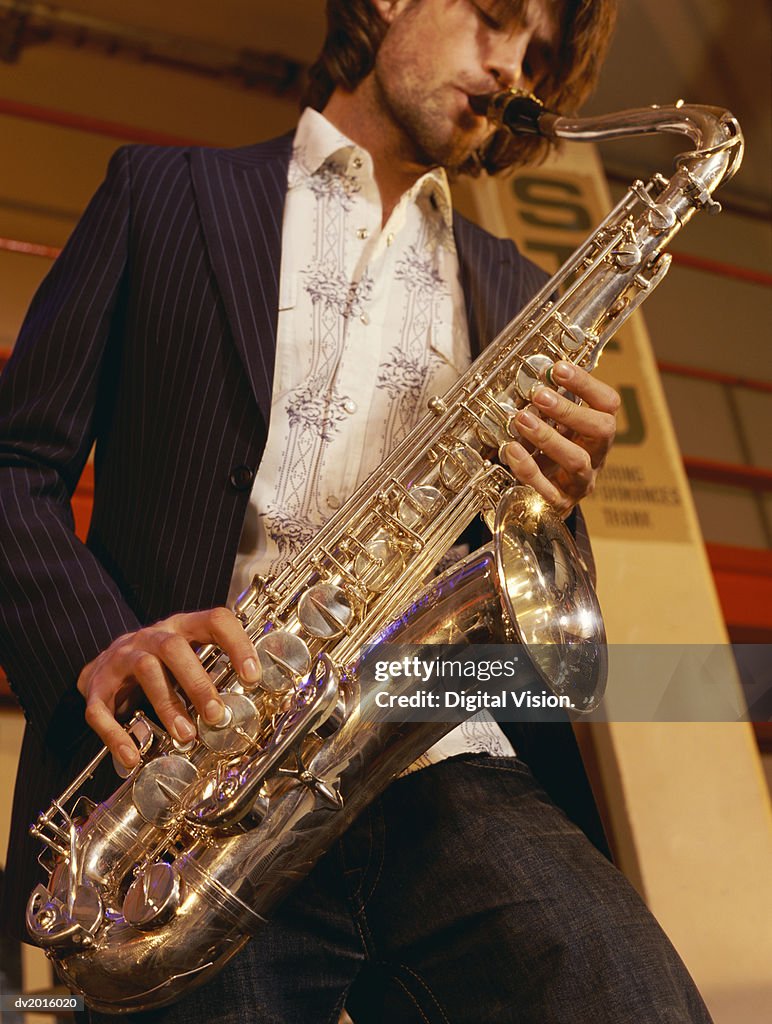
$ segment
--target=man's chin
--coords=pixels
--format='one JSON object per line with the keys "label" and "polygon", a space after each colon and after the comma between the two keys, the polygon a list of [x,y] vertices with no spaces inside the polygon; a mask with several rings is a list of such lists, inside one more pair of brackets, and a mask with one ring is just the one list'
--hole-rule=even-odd
{"label": "man's chin", "polygon": [[451,140],[445,148],[442,159],[437,161],[450,171],[457,170],[468,163],[473,158],[485,141],[485,136],[472,136],[474,137],[456,138]]}
{"label": "man's chin", "polygon": [[463,125],[457,121],[452,122],[446,132],[428,131],[425,125],[416,127],[412,134],[413,145],[420,164],[427,167],[442,166],[448,169],[456,168],[466,163],[484,143],[489,133],[486,129],[481,132],[478,118],[472,118],[472,125]]}

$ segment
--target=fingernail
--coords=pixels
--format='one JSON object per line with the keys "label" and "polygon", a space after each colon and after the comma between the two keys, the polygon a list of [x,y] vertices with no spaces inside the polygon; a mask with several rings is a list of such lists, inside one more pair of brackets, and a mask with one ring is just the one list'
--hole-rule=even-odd
{"label": "fingernail", "polygon": [[118,750],[118,757],[122,764],[127,768],[131,768],[138,763],[139,757],[136,747],[132,744],[121,744]]}
{"label": "fingernail", "polygon": [[531,413],[527,411],[520,411],[517,416],[516,419],[519,425],[523,426],[529,429],[536,429],[539,424],[539,419]]}
{"label": "fingernail", "polygon": [[555,408],[557,396],[549,387],[544,387],[537,390],[533,396],[533,401],[541,407],[548,409]]}
{"label": "fingernail", "polygon": [[564,362],[556,362],[552,368],[552,378],[562,383],[567,383],[573,378],[573,368],[572,364]]}
{"label": "fingernail", "polygon": [[505,452],[508,458],[519,461],[528,455],[523,446],[516,442],[511,442],[506,447]]}
{"label": "fingernail", "polygon": [[173,730],[178,740],[185,742],[192,740],[196,735],[196,731],[191,722],[182,715],[178,715],[174,720],[173,725]]}
{"label": "fingernail", "polygon": [[211,725],[215,725],[221,721],[224,715],[225,711],[223,703],[215,699],[211,699],[205,706],[204,711],[204,717],[206,722]]}
{"label": "fingernail", "polygon": [[257,663],[254,658],[249,658],[244,661],[240,675],[242,679],[248,682],[257,682],[259,679],[259,672]]}

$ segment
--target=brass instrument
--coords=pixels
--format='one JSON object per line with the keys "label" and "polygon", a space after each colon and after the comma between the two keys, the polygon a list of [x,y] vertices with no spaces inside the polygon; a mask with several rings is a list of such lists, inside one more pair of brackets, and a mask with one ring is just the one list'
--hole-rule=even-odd
{"label": "brass instrument", "polygon": [[[262,680],[250,690],[217,648],[206,646],[198,655],[228,707],[225,721],[215,728],[197,720],[197,738],[183,746],[138,712],[126,728],[139,749],[140,763],[102,805],[72,800],[107,752],[106,747],[34,824],[31,831],[48,845],[49,883],[35,887],[26,909],[29,934],[50,955],[63,981],[99,1010],[117,1013],[163,1006],[209,978],[265,924],[269,912],[389,781],[453,726],[446,722],[385,722],[360,682],[364,647],[385,642],[420,644],[494,642],[521,645],[539,678],[557,694],[568,694],[577,713],[597,707],[606,682],[605,636],[597,602],[572,540],[556,515],[494,459],[498,449],[512,438],[511,421],[560,358],[592,370],[610,337],[663,278],[671,261],[662,249],[698,209],[719,210],[711,193],[739,167],[743,135],[729,112],[704,106],[652,107],[582,120],[558,116],[523,94],[502,93],[484,101],[488,116],[499,124],[552,137],[595,141],[623,135],[671,132],[687,135],[694,147],[678,157],[673,175],[636,183],[562,269],[498,336],[443,398],[431,399],[427,416],[320,532],[314,543],[274,579],[256,579],[234,606],[258,651]],[[426,585],[432,569],[468,524],[481,513],[492,528],[493,541]]]}

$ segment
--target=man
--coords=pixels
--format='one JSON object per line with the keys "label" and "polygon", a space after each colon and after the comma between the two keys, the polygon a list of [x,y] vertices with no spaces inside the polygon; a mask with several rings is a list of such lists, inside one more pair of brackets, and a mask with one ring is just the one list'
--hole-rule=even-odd
{"label": "man", "polygon": [[[171,679],[208,723],[222,720],[222,701],[190,649],[193,641],[219,644],[247,682],[258,678],[254,651],[234,615],[219,607],[257,569],[272,571],[307,538],[418,419],[429,395],[442,391],[539,285],[543,277],[514,250],[452,215],[443,170],[503,167],[529,150],[495,135],[471,106],[469,97],[520,84],[567,103],[586,92],[610,24],[609,3],[481,0],[359,0],[330,3],[330,32],[312,76],[307,110],[294,137],[233,151],[123,150],[31,308],[8,371],[3,432],[3,658],[32,725],[25,739],[11,855],[29,857],[19,831],[56,788],[86,722],[127,768],[138,756],[118,723],[143,693],[173,737],[185,742],[194,728]],[[335,1021],[344,1001],[357,1021],[687,1021],[709,1019],[681,964],[633,892],[543,794],[497,728],[483,721],[457,731],[425,755],[430,766],[400,778],[360,818],[282,907],[273,923],[211,983],[174,1006],[136,1019],[286,1022]],[[556,379],[586,402],[581,408],[543,388],[516,421],[519,434],[544,454],[536,459],[518,442],[503,453],[513,472],[566,514],[590,490],[612,438],[618,396],[609,388],[565,364]],[[94,439],[96,491],[88,549],[72,538],[66,502]]]}

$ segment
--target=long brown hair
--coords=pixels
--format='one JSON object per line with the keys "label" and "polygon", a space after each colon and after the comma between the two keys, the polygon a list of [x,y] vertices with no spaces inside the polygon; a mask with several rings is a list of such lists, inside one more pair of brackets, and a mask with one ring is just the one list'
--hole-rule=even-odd
{"label": "long brown hair", "polygon": [[[553,66],[548,69],[538,84],[538,97],[551,109],[567,112],[576,111],[595,86],[611,36],[616,16],[617,0],[549,0],[557,10],[560,44]],[[378,49],[388,27],[371,0],[327,0],[327,34],[321,53],[310,69],[300,105],[322,110],[337,86],[351,92],[373,69]],[[512,137],[509,132],[499,131],[491,137],[484,148],[457,170],[477,175],[483,169],[492,174],[515,165],[537,162],[548,152],[548,143],[536,137]],[[524,0],[504,0],[513,14],[525,6]]]}

